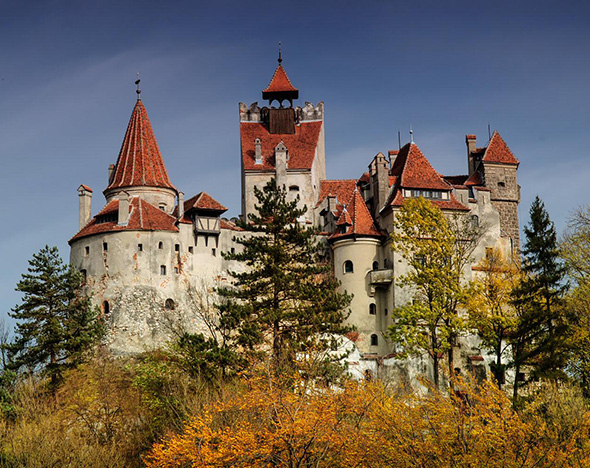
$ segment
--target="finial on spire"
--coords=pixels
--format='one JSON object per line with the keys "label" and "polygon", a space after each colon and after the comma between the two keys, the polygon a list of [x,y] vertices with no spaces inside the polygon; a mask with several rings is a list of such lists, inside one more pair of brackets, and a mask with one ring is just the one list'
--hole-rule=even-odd
{"label": "finial on spire", "polygon": [[413,134],[414,132],[413,131],[412,124],[410,124],[410,131],[409,129],[410,137],[410,141],[411,139],[410,143],[412,144],[414,143]]}
{"label": "finial on spire", "polygon": [[137,79],[135,82],[135,84],[137,87],[136,91],[137,95],[137,99],[140,100],[141,100],[140,96],[141,92],[140,85],[140,77],[139,79],[140,74],[141,73],[137,72]]}
{"label": "finial on spire", "polygon": [[279,47],[278,52],[279,50],[278,60],[279,66],[282,62],[281,49],[282,44],[279,40]]}

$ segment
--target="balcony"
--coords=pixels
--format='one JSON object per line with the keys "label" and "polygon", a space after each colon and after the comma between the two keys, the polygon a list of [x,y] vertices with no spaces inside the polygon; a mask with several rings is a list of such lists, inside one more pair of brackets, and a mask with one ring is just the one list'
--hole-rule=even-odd
{"label": "balcony", "polygon": [[220,234],[220,217],[214,217],[196,216],[194,220],[194,230],[196,234]]}
{"label": "balcony", "polygon": [[393,281],[393,269],[379,269],[377,270],[373,270],[369,272],[368,280],[369,282],[369,292],[372,297],[375,293],[376,288],[382,287],[383,288],[387,288]]}

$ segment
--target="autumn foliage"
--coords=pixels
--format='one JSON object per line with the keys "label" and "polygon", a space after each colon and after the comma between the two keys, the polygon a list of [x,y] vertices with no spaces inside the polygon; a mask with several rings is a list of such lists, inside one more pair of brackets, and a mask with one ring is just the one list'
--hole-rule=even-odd
{"label": "autumn foliage", "polygon": [[475,385],[462,381],[456,383],[451,393],[431,389],[423,395],[399,393],[378,382],[349,383],[341,388],[319,388],[301,379],[288,388],[261,375],[247,378],[244,389],[208,406],[188,422],[181,433],[170,435],[160,443],[156,444],[144,460],[148,467],[216,466],[255,467],[279,466],[372,467],[388,466],[403,467],[417,466],[432,467],[470,466],[483,467],[585,466],[590,463],[588,433],[590,420],[585,415],[583,424],[566,441],[555,437],[554,429],[535,415],[524,417],[514,411],[508,397],[490,382]]}

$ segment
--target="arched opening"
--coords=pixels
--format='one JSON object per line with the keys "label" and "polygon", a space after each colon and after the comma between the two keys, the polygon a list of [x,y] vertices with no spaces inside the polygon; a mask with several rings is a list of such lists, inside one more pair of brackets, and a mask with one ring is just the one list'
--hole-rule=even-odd
{"label": "arched opening", "polygon": [[163,242],[160,241],[158,244],[158,249],[163,249]]}
{"label": "arched opening", "polygon": [[353,262],[349,260],[346,260],[344,263],[343,268],[344,274],[353,273],[354,269],[353,264]]}
{"label": "arched opening", "polygon": [[374,261],[372,265],[372,269],[374,270],[378,270],[379,269],[379,265],[378,261]]}
{"label": "arched opening", "polygon": [[173,299],[168,298],[165,302],[165,309],[168,310],[175,310],[176,305]]}
{"label": "arched opening", "polygon": [[104,315],[109,315],[110,313],[110,307],[108,301],[103,301],[102,306],[102,311]]}
{"label": "arched opening", "polygon": [[378,346],[378,336],[376,334],[372,334],[370,338],[371,347],[372,346]]}
{"label": "arched opening", "polygon": [[369,307],[369,313],[372,315],[376,315],[376,305],[377,304],[371,303]]}

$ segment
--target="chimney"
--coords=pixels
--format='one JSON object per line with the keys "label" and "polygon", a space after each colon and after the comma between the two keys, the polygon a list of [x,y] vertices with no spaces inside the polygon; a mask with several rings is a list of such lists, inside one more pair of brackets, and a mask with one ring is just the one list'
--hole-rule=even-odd
{"label": "chimney", "polygon": [[129,197],[126,192],[122,191],[118,197],[119,201],[118,218],[118,225],[126,225],[129,220]]}
{"label": "chimney", "polygon": [[91,216],[91,212],[92,190],[90,187],[84,185],[80,185],[78,189],[79,199],[79,228],[80,230],[87,225],[90,220]]}
{"label": "chimney", "polygon": [[473,154],[476,150],[476,135],[472,134],[468,134],[466,137],[466,141],[468,157],[468,172],[471,176],[475,170],[475,163],[474,159]]}
{"label": "chimney", "polygon": [[114,164],[110,164],[108,168],[108,185],[110,185],[113,179],[114,174],[115,166]]}
{"label": "chimney", "polygon": [[257,137],[254,142],[255,144],[255,164],[261,164],[263,163],[262,159],[261,140]]}
{"label": "chimney", "polygon": [[333,195],[329,194],[327,197],[328,203],[328,210],[332,213],[334,213],[336,211],[337,207],[337,197]]}
{"label": "chimney", "polygon": [[178,218],[179,220],[183,218],[184,214],[184,193],[180,191],[178,193]]}
{"label": "chimney", "polygon": [[374,216],[378,215],[379,211],[385,203],[389,190],[389,164],[384,154],[380,152],[374,158],[369,167],[372,173],[371,179],[372,193],[374,201],[373,206],[375,211]]}
{"label": "chimney", "polygon": [[282,140],[275,148],[275,172],[276,184],[278,188],[282,188],[286,182],[286,173],[288,165],[288,151]]}
{"label": "chimney", "polygon": [[389,165],[390,171],[393,167],[396,159],[398,154],[399,154],[399,150],[389,150],[388,154],[389,158]]}

